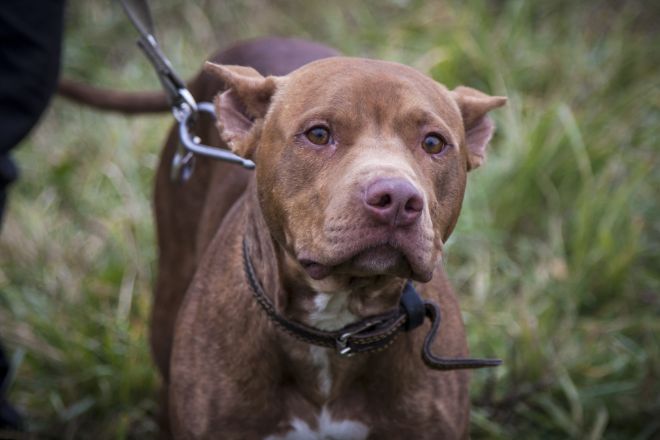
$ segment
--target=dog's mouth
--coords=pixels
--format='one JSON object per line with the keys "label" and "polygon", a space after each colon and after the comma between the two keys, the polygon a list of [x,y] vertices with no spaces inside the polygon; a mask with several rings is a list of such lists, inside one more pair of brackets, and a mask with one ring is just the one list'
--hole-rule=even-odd
{"label": "dog's mouth", "polygon": [[374,279],[374,277],[389,276],[404,278],[410,278],[424,282],[429,281],[431,277],[431,271],[411,263],[411,258],[397,246],[390,243],[380,243],[360,250],[342,261],[332,264],[327,264],[311,259],[303,258],[298,261],[309,276],[315,280],[320,280],[332,275],[341,275],[346,276],[355,281],[364,278]]}

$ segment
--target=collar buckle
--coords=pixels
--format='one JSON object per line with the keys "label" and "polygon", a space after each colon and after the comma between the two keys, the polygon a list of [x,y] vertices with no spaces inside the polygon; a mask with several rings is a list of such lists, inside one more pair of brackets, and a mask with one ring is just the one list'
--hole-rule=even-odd
{"label": "collar buckle", "polygon": [[348,338],[354,334],[354,332],[345,332],[340,335],[336,340],[336,350],[339,355],[343,357],[351,357],[355,354],[352,348],[348,343]]}

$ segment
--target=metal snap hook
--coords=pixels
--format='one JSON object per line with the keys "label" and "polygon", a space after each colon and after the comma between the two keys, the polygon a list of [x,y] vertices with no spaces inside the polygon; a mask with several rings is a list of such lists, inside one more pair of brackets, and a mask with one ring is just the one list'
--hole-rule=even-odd
{"label": "metal snap hook", "polygon": [[209,114],[215,117],[215,111],[213,105],[207,102],[197,103],[197,111],[194,111],[184,104],[174,110],[175,117],[179,123],[179,135],[181,146],[173,158],[171,174],[172,179],[186,181],[192,176],[194,165],[194,155],[200,155],[241,165],[247,169],[255,169],[255,164],[251,161],[243,158],[231,152],[218,147],[214,147],[202,144],[200,138],[191,133],[196,117],[200,112]]}

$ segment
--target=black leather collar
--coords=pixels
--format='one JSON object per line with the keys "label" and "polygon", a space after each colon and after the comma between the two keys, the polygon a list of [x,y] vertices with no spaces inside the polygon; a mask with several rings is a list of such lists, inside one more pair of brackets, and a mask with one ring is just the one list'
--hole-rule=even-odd
{"label": "black leather collar", "polygon": [[440,309],[436,304],[422,299],[410,280],[407,281],[401,296],[399,308],[386,313],[367,317],[335,331],[325,331],[285,318],[277,312],[273,304],[265,293],[256,273],[250,257],[247,237],[243,238],[243,255],[244,269],[252,294],[270,319],[281,329],[301,341],[318,346],[335,349],[339,355],[348,357],[358,353],[376,352],[386,349],[402,331],[411,331],[420,326],[427,316],[431,321],[431,328],[424,341],[422,352],[422,358],[428,367],[440,370],[469,369],[498,366],[503,362],[498,359],[446,358],[432,355],[431,347],[439,329],[441,320]]}

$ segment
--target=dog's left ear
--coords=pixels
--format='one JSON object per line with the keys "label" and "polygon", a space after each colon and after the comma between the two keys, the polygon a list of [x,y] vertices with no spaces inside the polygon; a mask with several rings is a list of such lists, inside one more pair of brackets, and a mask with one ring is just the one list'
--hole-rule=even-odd
{"label": "dog's left ear", "polygon": [[228,65],[222,65],[206,62],[204,68],[205,72],[220,78],[227,90],[217,96],[214,101],[217,120],[217,127],[223,140],[233,152],[241,156],[252,159],[260,127],[259,121],[266,115],[272,98],[282,78],[272,76],[264,77],[251,67]]}
{"label": "dog's left ear", "polygon": [[451,91],[451,94],[458,105],[460,109],[465,130],[467,149],[468,147],[468,171],[477,168],[484,162],[486,154],[486,148],[494,132],[495,126],[492,120],[486,113],[505,104],[508,98],[500,96],[491,96],[470,87],[460,86]]}

